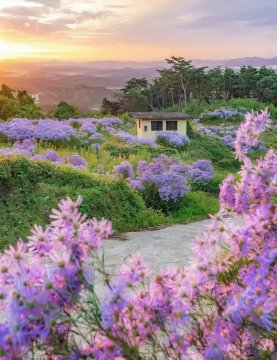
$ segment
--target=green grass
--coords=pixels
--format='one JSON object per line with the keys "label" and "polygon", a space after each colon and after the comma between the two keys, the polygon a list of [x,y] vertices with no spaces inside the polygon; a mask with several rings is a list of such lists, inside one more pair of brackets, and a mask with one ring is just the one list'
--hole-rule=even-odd
{"label": "green grass", "polygon": [[[253,111],[251,110],[258,111],[263,110],[267,105],[272,119],[277,120],[277,108],[272,104],[266,104],[255,99],[251,98],[233,98],[235,99],[223,100],[224,99],[218,100],[213,100],[208,103],[206,101],[202,101],[198,102],[193,100],[189,102],[186,107],[176,109],[169,109],[172,111],[183,111],[197,118],[200,114],[222,108],[223,109],[233,109],[243,111]],[[220,118],[217,122],[221,122]]]}
{"label": "green grass", "polygon": [[80,209],[82,213],[87,214],[89,218],[95,217],[99,219],[104,217],[112,221],[114,228],[118,234],[128,231],[133,231],[161,225],[177,223],[185,223],[205,218],[210,214],[218,212],[218,201],[216,196],[200,191],[193,191],[182,200],[178,210],[172,213],[167,217],[161,213],[147,208],[141,196],[130,188],[124,180],[117,181],[75,170],[70,167],[57,167],[47,162],[30,163],[27,159],[23,158],[6,159],[0,159],[0,227],[1,231],[0,244],[0,251],[20,238],[25,239],[30,235],[30,228],[35,224],[45,225],[49,223],[49,212],[58,205],[58,201],[69,196],[75,200],[79,194],[84,198]]}
{"label": "green grass", "polygon": [[[30,229],[35,223],[45,225],[49,222],[49,214],[52,208],[56,207],[59,200],[68,196],[76,199],[79,194],[84,200],[80,210],[89,216],[99,218],[104,217],[112,221],[114,229],[119,233],[132,230],[137,230],[164,224],[185,223],[205,218],[218,211],[219,206],[217,197],[220,183],[228,172],[236,172],[240,165],[228,147],[220,141],[197,133],[189,126],[190,145],[184,151],[162,148],[153,148],[145,146],[132,146],[124,144],[108,133],[106,142],[102,145],[98,155],[92,147],[83,147],[73,141],[67,142],[39,142],[37,152],[43,153],[50,149],[56,150],[61,157],[66,157],[75,152],[81,155],[88,162],[88,170],[80,171],[68,166],[56,166],[48,162],[41,161],[31,162],[25,158],[11,157],[0,157],[0,250],[13,243],[19,238],[25,239],[30,233]],[[104,166],[104,172],[112,173],[114,166],[127,159],[135,168],[140,160],[149,161],[162,153],[177,157],[189,164],[199,159],[207,159],[212,161],[217,176],[204,186],[193,185],[190,193],[179,204],[178,209],[167,216],[147,208],[141,195],[130,188],[124,180],[117,180],[97,174],[97,169],[100,164]],[[11,145],[7,142],[0,144],[1,148]],[[134,126],[131,130],[128,126],[128,131],[134,131]]]}
{"label": "green grass", "polygon": [[202,219],[207,218],[208,215],[217,213],[219,210],[219,203],[218,199],[214,196],[210,194],[206,193],[202,191],[195,191],[189,193],[186,197],[181,200],[180,208],[169,217],[170,223],[185,223]]}
{"label": "green grass", "polygon": [[114,229],[119,233],[153,227],[163,224],[184,223],[205,218],[210,214],[218,212],[218,200],[214,195],[200,191],[194,191],[190,193],[182,200],[178,209],[167,217],[160,213],[147,208],[141,196],[129,187],[124,180],[116,180],[101,176],[93,175],[88,172],[75,170],[68,166],[56,166],[46,161],[31,162],[23,157],[0,157],[0,227],[1,231],[0,250],[15,242],[20,238],[25,239],[30,233],[30,228],[35,224],[46,225],[49,221],[49,214],[52,208],[56,207],[59,200],[68,196],[76,199],[79,194],[83,197],[83,202],[80,208],[81,212],[87,214],[89,218],[95,217],[99,219],[104,217],[112,221]]}
{"label": "green grass", "polygon": [[26,238],[30,233],[30,227],[36,223],[46,225],[49,220],[49,213],[52,208],[56,207],[59,200],[68,196],[76,199],[79,194],[83,197],[82,212],[87,214],[89,218],[95,217],[99,219],[104,217],[112,221],[114,229],[118,232],[122,232],[130,230],[137,230],[141,228],[150,227],[166,222],[165,217],[146,208],[141,196],[134,191],[122,180],[116,180],[75,170],[70,167],[59,167],[47,162],[30,163],[26,158],[4,158],[0,159],[0,226],[1,232],[0,249],[5,248],[8,244],[13,243],[19,238]]}
{"label": "green grass", "polygon": [[216,171],[220,174],[226,175],[229,172],[237,172],[240,168],[240,162],[236,160],[233,152],[229,149],[227,145],[220,140],[215,138],[200,134],[193,130],[189,124],[188,127],[188,135],[190,139],[190,144],[187,151],[183,153],[183,160],[188,162],[192,162],[200,159],[204,159],[211,160],[214,167]]}

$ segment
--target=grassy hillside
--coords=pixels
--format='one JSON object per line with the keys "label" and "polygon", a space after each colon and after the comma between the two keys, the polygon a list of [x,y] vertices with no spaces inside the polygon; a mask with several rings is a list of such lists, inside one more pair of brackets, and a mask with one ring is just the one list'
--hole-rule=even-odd
{"label": "grassy hillside", "polygon": [[[163,224],[181,223],[201,219],[218,211],[218,196],[220,184],[228,173],[237,173],[240,168],[240,162],[236,160],[233,152],[224,142],[217,138],[202,134],[196,131],[196,126],[192,121],[192,126],[188,125],[188,135],[191,142],[184,148],[178,150],[172,147],[159,146],[155,147],[139,144],[133,145],[127,144],[123,141],[104,129],[98,129],[104,137],[98,141],[102,144],[97,152],[92,145],[83,145],[78,137],[63,141],[37,141],[37,146],[35,154],[43,154],[51,149],[64,159],[75,153],[83,157],[87,164],[84,170],[75,169],[68,165],[56,165],[47,161],[31,161],[24,157],[14,156],[0,156],[0,250],[20,237],[25,238],[30,234],[30,227],[36,223],[44,226],[48,223],[50,210],[57,206],[59,200],[68,196],[76,199],[79,194],[84,198],[81,211],[91,217],[104,217],[112,221],[114,229],[119,233],[131,230],[136,230]],[[161,154],[179,158],[185,164],[191,164],[200,159],[211,160],[215,174],[214,178],[204,183],[190,183],[191,190],[170,213],[166,215],[161,212],[147,208],[141,194],[130,187],[125,179],[117,180],[113,178],[114,167],[126,160],[133,166],[135,173],[140,159],[149,162]],[[135,134],[134,119],[127,115],[123,115],[119,129],[124,130],[131,134]],[[276,146],[276,130],[270,130],[261,137],[266,148]],[[10,148],[14,143],[1,134],[1,141],[0,148]],[[261,156],[265,151],[250,153],[253,159]]]}
{"label": "grassy hillside", "polygon": [[116,180],[106,177],[79,171],[66,166],[56,166],[48,162],[31,162],[23,157],[0,157],[0,227],[1,231],[0,242],[0,250],[6,247],[20,238],[26,238],[30,233],[30,227],[35,224],[46,225],[49,221],[49,213],[52,208],[56,207],[59,200],[68,196],[75,199],[80,195],[84,198],[81,207],[81,211],[87,214],[89,218],[95,217],[99,219],[104,217],[112,221],[114,229],[118,232],[141,229],[167,223],[186,222],[204,218],[218,210],[218,201],[213,195],[199,191],[192,192],[183,200],[179,210],[167,217],[146,207],[141,196],[129,187],[124,180]]}
{"label": "grassy hillside", "polygon": [[49,162],[32,163],[24,158],[0,158],[0,225],[1,231],[0,248],[11,242],[16,241],[18,237],[24,237],[29,234],[30,226],[36,223],[44,225],[48,222],[50,209],[57,206],[59,200],[68,196],[76,199],[78,195],[83,196],[83,203],[80,210],[90,217],[96,216],[98,218],[104,217],[111,220],[115,229],[119,231],[123,231],[155,225],[163,221],[162,217],[147,209],[141,197],[136,193],[123,181],[109,179],[105,177],[82,173],[71,168],[54,166]]}

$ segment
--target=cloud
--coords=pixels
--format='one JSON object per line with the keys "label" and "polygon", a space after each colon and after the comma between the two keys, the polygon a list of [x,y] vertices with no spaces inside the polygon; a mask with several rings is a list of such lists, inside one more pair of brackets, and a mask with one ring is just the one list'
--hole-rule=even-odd
{"label": "cloud", "polygon": [[51,35],[57,32],[63,32],[63,35],[70,34],[71,30],[79,26],[89,23],[91,27],[91,22],[101,19],[104,19],[113,16],[113,12],[109,10],[89,11],[74,11],[66,7],[58,7],[54,9],[51,6],[54,2],[50,0],[44,1],[37,1],[36,2],[43,3],[44,6],[12,6],[1,9],[0,18],[0,28],[5,29],[9,33],[25,35],[34,37],[47,34]]}
{"label": "cloud", "polygon": [[35,3],[36,3],[43,6],[48,7],[56,7],[60,5],[61,4],[61,0],[25,0],[26,2]]}
{"label": "cloud", "polygon": [[19,43],[26,39],[29,43],[33,43],[60,50],[63,46],[74,54],[88,56],[92,54],[101,58],[110,53],[116,54],[115,57],[142,57],[158,59],[174,54],[192,58],[204,56],[225,58],[232,53],[236,56],[247,56],[257,52],[272,55],[277,47],[277,0],[146,0],[0,0],[0,34],[1,38],[17,39]]}
{"label": "cloud", "polygon": [[252,26],[277,26],[277,1],[273,0],[269,1],[251,0],[252,1],[244,0],[223,1],[221,0],[210,0],[208,6],[204,6],[208,3],[203,0],[199,1],[195,1],[193,5],[185,6],[178,10],[180,15],[179,20],[183,27],[189,28],[198,27],[201,29],[209,27],[213,28],[230,26],[232,24],[240,24],[251,27]]}
{"label": "cloud", "polygon": [[7,7],[1,10],[1,15],[3,16],[7,15],[15,17],[23,17],[38,16],[42,14],[45,10],[43,8],[39,7],[28,7],[18,6],[14,6],[12,7]]}
{"label": "cloud", "polygon": [[104,10],[93,12],[90,11],[74,12],[71,10],[65,10],[63,13],[66,15],[68,15],[77,22],[82,22],[88,20],[94,20],[99,19],[106,18],[113,15],[113,12],[108,10]]}

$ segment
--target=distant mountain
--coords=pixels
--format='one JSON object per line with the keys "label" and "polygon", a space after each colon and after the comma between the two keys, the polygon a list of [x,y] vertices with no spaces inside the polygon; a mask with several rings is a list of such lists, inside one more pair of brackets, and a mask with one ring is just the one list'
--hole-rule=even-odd
{"label": "distant mountain", "polygon": [[246,65],[251,65],[255,67],[260,67],[264,65],[267,66],[277,67],[277,57],[272,58],[250,57],[245,57],[243,58],[238,58],[226,60],[192,60],[196,67],[197,66],[207,66],[212,67],[216,66],[229,67],[240,67]]}
{"label": "distant mountain", "polygon": [[[47,111],[51,109],[61,100],[65,100],[78,106],[81,110],[86,111],[99,108],[104,97],[112,100],[115,96],[129,79],[133,77],[144,77],[150,80],[156,75],[156,70],[167,67],[166,61],[134,62],[136,61],[97,61],[83,62],[61,61],[36,61],[27,59],[19,61],[12,60],[0,61],[0,85],[2,82],[15,89],[24,89],[36,96],[43,111]],[[194,66],[205,66],[212,67],[217,66],[237,68],[246,65],[251,65],[257,67],[264,65],[277,69],[277,57],[268,59],[259,57],[247,57],[227,60],[193,60]]]}

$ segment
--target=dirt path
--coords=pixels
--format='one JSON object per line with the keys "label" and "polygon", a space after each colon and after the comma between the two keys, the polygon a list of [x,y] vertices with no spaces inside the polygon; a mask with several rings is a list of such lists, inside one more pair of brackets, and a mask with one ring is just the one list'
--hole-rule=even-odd
{"label": "dirt path", "polygon": [[[139,252],[143,254],[147,263],[149,264],[154,272],[166,267],[171,266],[182,265],[188,262],[192,254],[193,243],[196,235],[203,232],[205,225],[210,223],[212,220],[205,220],[182,225],[175,225],[158,230],[131,232],[126,234],[126,240],[107,240],[105,243],[104,248],[107,270],[112,273],[116,273],[120,265],[127,256],[134,253]],[[231,220],[238,226],[242,224],[242,220],[236,218]]]}

